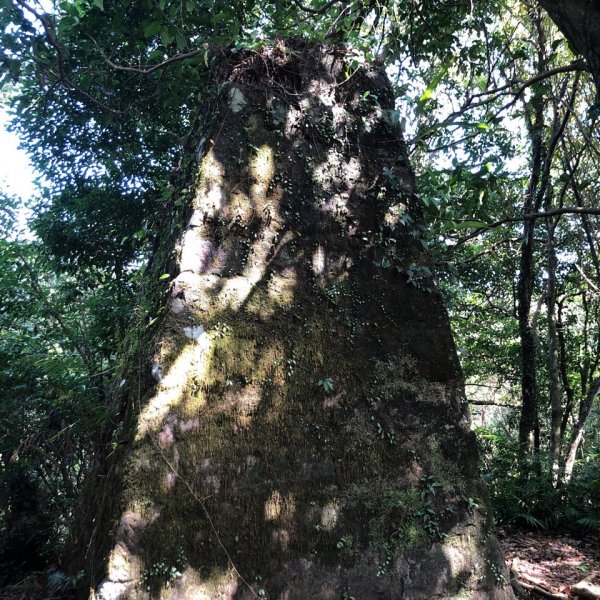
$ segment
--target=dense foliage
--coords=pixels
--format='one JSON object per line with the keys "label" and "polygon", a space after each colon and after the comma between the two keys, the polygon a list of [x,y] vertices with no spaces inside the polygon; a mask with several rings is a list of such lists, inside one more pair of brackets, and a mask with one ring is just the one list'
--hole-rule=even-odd
{"label": "dense foliage", "polygon": [[[147,326],[155,316],[136,301],[145,282],[142,266],[151,256],[155,235],[170,235],[170,208],[186,201],[181,176],[194,158],[197,131],[209,117],[214,84],[227,59],[243,48],[255,49],[284,35],[347,46],[348,78],[361,61],[379,60],[388,66],[397,98],[397,117],[406,129],[411,160],[417,172],[432,259],[448,301],[481,442],[484,470],[500,520],[515,525],[600,529],[600,440],[596,431],[600,382],[599,139],[593,82],[579,59],[536,3],[507,1],[492,3],[371,0],[290,2],[163,0],[63,0],[54,5],[17,0],[0,5],[0,73],[13,125],[44,183],[30,225],[34,238],[16,235],[19,204],[4,194],[0,198],[0,383],[0,563],[21,569],[45,567],[57,555],[79,487],[99,441],[98,433],[114,417],[109,399],[125,333],[133,318]],[[391,258],[380,268],[396,268]],[[410,272],[416,286],[422,274]]]}

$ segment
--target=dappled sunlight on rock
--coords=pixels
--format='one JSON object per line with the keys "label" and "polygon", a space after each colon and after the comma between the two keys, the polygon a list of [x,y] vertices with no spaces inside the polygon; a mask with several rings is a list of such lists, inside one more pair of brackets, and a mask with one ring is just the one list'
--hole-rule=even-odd
{"label": "dappled sunlight on rock", "polygon": [[306,98],[301,102],[302,110],[309,113],[315,100],[324,106],[331,108],[335,103],[335,91],[330,84],[328,85],[329,82],[325,82],[320,78],[314,78],[309,82],[307,84],[308,98]]}
{"label": "dappled sunlight on rock", "polygon": [[166,489],[170,491],[171,490],[173,489],[176,483],[177,477],[175,473],[173,472],[168,472],[165,478],[165,485]]}
{"label": "dappled sunlight on rock", "polygon": [[264,316],[268,316],[269,311],[273,314],[277,307],[286,307],[291,305],[294,297],[294,293],[297,283],[297,275],[296,270],[290,267],[279,272],[281,273],[273,274],[269,280],[267,288],[269,297],[272,302],[271,306],[263,302],[263,312]]}
{"label": "dappled sunlight on rock", "polygon": [[275,255],[278,249],[285,241],[286,235],[283,240],[278,240],[277,233],[270,233],[263,236],[254,242],[251,247],[247,259],[247,264],[242,275],[231,277],[226,280],[219,295],[219,305],[237,310],[246,302],[258,283],[265,278],[275,246]]}
{"label": "dappled sunlight on rock", "polygon": [[195,325],[188,327],[184,327],[183,330],[185,334],[189,339],[193,339],[197,342],[199,342],[201,338],[205,333],[205,328],[201,325]]}
{"label": "dappled sunlight on rock", "polygon": [[210,266],[214,258],[216,250],[212,242],[201,237],[195,228],[190,228],[184,234],[182,242],[180,261],[180,267],[181,271],[190,271],[197,274],[205,272]]}
{"label": "dappled sunlight on rock", "polygon": [[[203,159],[200,167],[201,179],[201,183],[207,185],[208,190],[199,189],[199,194],[205,195],[207,191],[209,195],[214,188],[213,185],[219,185],[223,182],[224,171],[219,161],[217,160],[213,150],[211,148],[207,153]],[[199,207],[204,208],[201,204]]]}
{"label": "dappled sunlight on rock", "polygon": [[[159,589],[152,589],[152,598],[159,598],[163,600],[235,600],[239,587],[234,570],[222,571],[214,571],[207,580],[191,567],[187,566],[180,575],[173,580],[161,585]],[[96,596],[95,600],[121,600],[124,596],[104,597]],[[143,594],[132,596],[126,598],[149,598],[143,592],[148,590],[140,590]],[[124,591],[127,586],[122,586]]]}
{"label": "dappled sunlight on rock", "polygon": [[259,388],[253,386],[249,386],[238,390],[231,390],[226,392],[222,403],[215,409],[233,415],[235,419],[234,431],[250,426],[254,414],[258,408],[260,403],[262,394]]}
{"label": "dappled sunlight on rock", "polygon": [[233,113],[237,113],[241,111],[247,103],[247,101],[244,94],[240,88],[232,86],[229,91],[230,103],[230,107]]}
{"label": "dappled sunlight on rock", "polygon": [[289,521],[294,517],[296,510],[296,503],[293,494],[288,494],[284,496],[280,491],[276,490],[271,493],[269,499],[265,502],[264,511],[264,516],[267,521]]}
{"label": "dappled sunlight on rock", "polygon": [[179,299],[183,305],[178,303],[178,307],[175,311],[172,304],[172,312],[178,314],[182,314],[191,306],[196,309],[201,311],[208,310],[211,306],[213,293],[216,294],[222,282],[222,278],[215,274],[205,274],[200,275],[190,271],[182,271],[173,281],[171,292],[172,302]]}
{"label": "dappled sunlight on rock", "polygon": [[200,424],[199,418],[195,417],[196,418],[191,418],[180,422],[179,425],[180,432],[184,434],[190,431],[199,430]]}
{"label": "dappled sunlight on rock", "polygon": [[[140,439],[149,432],[157,431],[162,425],[163,421],[172,409],[177,408],[184,395],[184,391],[192,377],[202,378],[209,364],[209,351],[211,343],[211,336],[205,332],[195,342],[189,343],[183,348],[166,374],[156,386],[156,393],[147,403],[140,413],[136,439]],[[161,431],[162,439],[159,443],[167,445],[172,444],[173,434],[172,429]],[[197,397],[194,403],[198,404],[202,402],[201,398]]]}
{"label": "dappled sunlight on rock", "polygon": [[340,508],[337,502],[333,502],[328,504],[323,508],[321,512],[320,525],[322,529],[328,532],[332,532],[335,528],[338,522],[339,516]]}
{"label": "dappled sunlight on rock", "polygon": [[318,276],[324,275],[325,271],[325,251],[322,245],[319,244],[313,254],[312,261],[312,265],[313,273]]}
{"label": "dappled sunlight on rock", "polygon": [[173,444],[174,440],[173,427],[170,423],[166,423],[159,433],[157,437],[158,443],[161,448],[168,448]]}
{"label": "dappled sunlight on rock", "polygon": [[258,150],[251,160],[250,165],[250,172],[254,182],[251,187],[251,196],[256,203],[266,196],[270,184],[273,178],[274,172],[273,150],[267,145],[262,145]]}
{"label": "dappled sunlight on rock", "polygon": [[114,582],[125,583],[133,579],[139,566],[139,561],[131,556],[130,552],[121,544],[118,544],[111,552],[108,563],[108,579]]}
{"label": "dappled sunlight on rock", "polygon": [[333,152],[328,155],[326,160],[320,164],[314,167],[312,175],[313,181],[324,191],[334,188],[332,174],[339,174],[342,164],[342,156],[334,152]]}
{"label": "dappled sunlight on rock", "polygon": [[212,572],[208,582],[189,566],[184,572],[174,589],[169,589],[163,590],[161,597],[165,600],[214,600],[217,598],[220,600],[235,600],[239,587],[238,582],[235,574],[232,569],[222,573]]}

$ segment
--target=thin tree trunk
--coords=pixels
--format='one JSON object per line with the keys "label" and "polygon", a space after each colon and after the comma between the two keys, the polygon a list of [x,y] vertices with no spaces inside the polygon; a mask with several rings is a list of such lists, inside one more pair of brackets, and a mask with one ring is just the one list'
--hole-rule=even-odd
{"label": "thin tree trunk", "polygon": [[566,345],[565,332],[564,330],[566,325],[563,318],[563,302],[559,301],[557,307],[557,332],[559,347],[559,351],[560,371],[562,386],[565,392],[566,398],[566,402],[561,423],[561,431],[560,431],[561,445],[563,443],[569,420],[573,413],[574,407],[575,393],[568,377],[568,358]]}
{"label": "thin tree trunk", "polygon": [[600,390],[600,378],[594,380],[588,391],[584,401],[582,402],[577,422],[574,427],[570,445],[565,462],[564,473],[564,482],[567,483],[571,480],[576,459],[576,457],[584,436],[586,423],[596,396]]}
{"label": "thin tree trunk", "polygon": [[[531,321],[531,307],[534,285],[534,257],[533,250],[536,221],[528,218],[524,223],[523,239],[521,244],[519,273],[517,283],[518,322],[521,345],[521,377],[522,405],[519,426],[519,444],[522,455],[531,454],[539,445],[539,434],[537,392],[535,333]],[[545,180],[544,171],[548,151],[544,142],[545,124],[545,106],[542,97],[536,94],[526,105],[525,115],[527,119],[532,152],[529,182],[523,208],[524,216],[539,211],[544,195]],[[536,68],[540,73],[545,71],[547,63],[546,48],[546,38],[540,12],[533,9],[532,21],[533,33],[537,40]]]}
{"label": "thin tree trunk", "polygon": [[[524,223],[524,234],[521,249],[520,269],[517,286],[519,331],[521,340],[521,353],[522,409],[519,427],[519,442],[522,455],[540,448],[540,434],[538,418],[535,341],[530,315],[534,281],[534,260],[533,249],[535,221],[531,219]],[[523,212],[526,215],[538,212],[543,203],[550,201],[550,187],[551,169],[555,151],[570,117],[571,111],[567,109],[562,117],[559,110],[561,100],[566,95],[569,79],[564,79],[558,97],[554,101],[554,114],[549,139],[545,140],[546,131],[544,99],[535,94],[526,106],[526,115],[532,148],[531,171]],[[547,43],[542,17],[539,11],[535,11],[532,18],[534,33],[538,42],[537,67],[539,73],[543,73],[548,66]],[[578,87],[578,78],[573,85],[569,100],[568,107],[572,106]]]}
{"label": "thin tree trunk", "polygon": [[557,261],[554,238],[557,222],[551,223],[548,219],[547,224],[547,292],[546,296],[548,337],[548,366],[550,377],[550,402],[551,410],[550,433],[550,472],[553,483],[558,483],[560,459],[562,411],[562,396],[560,382],[560,375],[558,351],[558,339],[556,323],[556,277]]}
{"label": "thin tree trunk", "polygon": [[[517,283],[517,311],[519,331],[521,346],[521,379],[522,401],[521,413],[519,425],[519,442],[522,454],[530,454],[534,448],[534,433],[538,426],[535,337],[530,318],[534,280],[533,249],[535,226],[535,220],[525,220],[523,239],[521,244],[519,272]],[[543,111],[540,107],[537,113],[536,126],[530,128],[532,136],[532,163],[530,179],[524,206],[524,215],[536,212],[539,207],[534,200],[536,194],[542,162],[542,146],[541,131],[543,124]]]}

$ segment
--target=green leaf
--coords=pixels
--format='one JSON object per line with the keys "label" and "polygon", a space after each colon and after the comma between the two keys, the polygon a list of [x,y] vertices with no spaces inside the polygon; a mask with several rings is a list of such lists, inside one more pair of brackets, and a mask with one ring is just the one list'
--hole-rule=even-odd
{"label": "green leaf", "polygon": [[432,97],[435,90],[433,87],[428,87],[419,99],[418,103],[422,104],[428,100]]}
{"label": "green leaf", "polygon": [[542,529],[546,529],[545,523],[539,519],[528,513],[518,513],[513,517],[512,521],[517,521],[520,519],[524,521],[528,525],[535,528]]}
{"label": "green leaf", "polygon": [[158,59],[163,60],[164,55],[164,51],[162,48],[158,48],[154,50],[148,55],[148,62],[154,61]]}
{"label": "green leaf", "polygon": [[175,35],[176,43],[179,50],[182,51],[186,49],[187,47],[187,42],[184,36],[178,31],[177,31]]}
{"label": "green leaf", "polygon": [[161,197],[166,200],[170,199],[172,197],[174,190],[173,186],[167,185],[161,191]]}
{"label": "green leaf", "polygon": [[93,0],[95,6],[97,6],[100,10],[104,11],[104,1],[102,0]]}
{"label": "green leaf", "polygon": [[329,377],[326,378],[321,380],[319,380],[317,385],[323,389],[326,393],[331,393],[329,392],[333,391],[334,385],[333,379]]}
{"label": "green leaf", "polygon": [[188,12],[192,12],[194,9],[196,5],[196,4],[195,0],[186,0],[186,9]]}
{"label": "green leaf", "polygon": [[441,81],[446,74],[449,68],[449,63],[440,68],[434,77],[429,85],[418,100],[418,105],[416,111],[417,116],[422,111],[424,106],[428,100],[432,98],[435,91]]}
{"label": "green leaf", "polygon": [[161,23],[157,21],[153,21],[144,27],[144,37],[149,38],[153,36],[159,32],[161,28]]}
{"label": "green leaf", "polygon": [[163,273],[159,278],[159,280],[165,280],[170,278],[172,276],[168,273]]}
{"label": "green leaf", "polygon": [[169,46],[174,40],[175,36],[171,28],[165,27],[160,30],[160,34],[161,40],[164,46]]}

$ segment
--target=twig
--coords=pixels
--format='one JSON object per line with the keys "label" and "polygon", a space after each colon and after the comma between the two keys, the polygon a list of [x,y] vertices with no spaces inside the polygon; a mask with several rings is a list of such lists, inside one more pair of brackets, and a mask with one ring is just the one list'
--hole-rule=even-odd
{"label": "twig", "polygon": [[[491,103],[496,97],[509,95],[513,96],[508,103],[502,106],[492,117],[489,121],[492,121],[502,112],[514,104],[527,88],[548,78],[561,73],[578,72],[587,70],[584,65],[583,61],[579,60],[569,64],[551,69],[524,81],[513,81],[496,88],[470,96],[465,102],[462,107],[452,113],[442,121],[434,125],[435,129],[457,125],[461,125],[454,120],[468,111]],[[480,132],[469,134],[459,140],[453,141],[429,150],[429,152],[435,152],[446,149],[478,136]],[[473,99],[482,97],[487,96],[484,100],[473,102]],[[418,135],[410,142],[414,144],[419,139]],[[518,84],[520,86],[515,90],[511,89]]]}
{"label": "twig", "polygon": [[[485,96],[499,95],[504,95],[503,92],[517,96],[523,93],[525,89],[543,80],[558,74],[579,71],[589,71],[582,60],[577,60],[572,63],[551,69],[524,81],[513,81],[494,89],[485,91],[471,96],[469,100]],[[488,103],[489,99],[479,103],[469,104],[468,108],[474,108]],[[516,91],[512,91],[511,87],[520,84]]]}
{"label": "twig", "polygon": [[585,280],[596,293],[600,293],[600,289],[590,280],[582,269],[579,265],[575,263],[576,268]]}

